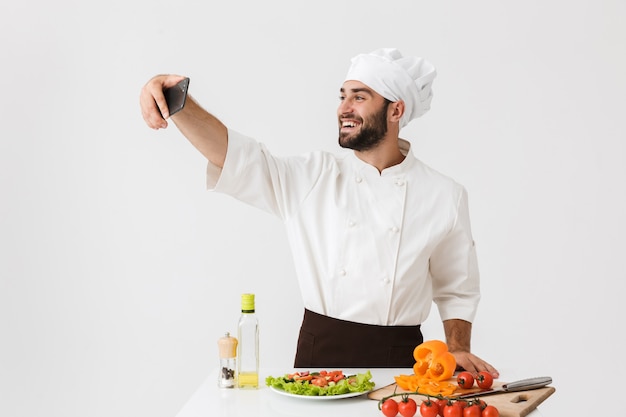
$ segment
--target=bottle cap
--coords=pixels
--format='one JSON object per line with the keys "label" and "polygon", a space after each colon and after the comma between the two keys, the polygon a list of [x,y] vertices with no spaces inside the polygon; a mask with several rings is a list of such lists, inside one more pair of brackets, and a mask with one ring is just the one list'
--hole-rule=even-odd
{"label": "bottle cap", "polygon": [[227,359],[236,357],[236,353],[238,341],[236,338],[230,336],[230,333],[226,332],[224,336],[218,340],[218,345],[220,358]]}
{"label": "bottle cap", "polygon": [[241,306],[242,312],[254,312],[255,310],[255,294],[251,294],[247,293],[249,294],[242,294],[241,301]]}

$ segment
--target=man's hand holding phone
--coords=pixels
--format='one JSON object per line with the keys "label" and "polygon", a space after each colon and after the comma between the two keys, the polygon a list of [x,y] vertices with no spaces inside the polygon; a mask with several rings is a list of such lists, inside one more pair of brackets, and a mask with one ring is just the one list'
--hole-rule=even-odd
{"label": "man's hand holding phone", "polygon": [[165,128],[169,125],[166,120],[174,114],[183,109],[187,98],[189,83],[189,78],[177,75],[159,75],[151,79],[142,89],[140,96],[140,104],[144,120],[148,126],[154,129]]}

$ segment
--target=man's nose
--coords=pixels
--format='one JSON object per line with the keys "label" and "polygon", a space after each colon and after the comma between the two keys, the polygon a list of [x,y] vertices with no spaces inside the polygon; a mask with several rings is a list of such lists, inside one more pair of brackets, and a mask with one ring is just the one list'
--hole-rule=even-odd
{"label": "man's nose", "polygon": [[343,114],[347,114],[352,112],[352,108],[351,104],[349,100],[342,100],[339,105],[338,110],[338,114],[342,115]]}

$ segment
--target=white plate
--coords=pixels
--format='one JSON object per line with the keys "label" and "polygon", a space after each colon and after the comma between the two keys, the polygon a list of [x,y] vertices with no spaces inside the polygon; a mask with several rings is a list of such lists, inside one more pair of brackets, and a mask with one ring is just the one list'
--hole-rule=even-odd
{"label": "white plate", "polygon": [[345,393],[347,394],[332,395],[314,396],[289,393],[283,390],[273,387],[269,387],[272,391],[282,395],[294,398],[312,400],[333,400],[349,398],[360,396],[369,393],[370,391],[357,392]]}

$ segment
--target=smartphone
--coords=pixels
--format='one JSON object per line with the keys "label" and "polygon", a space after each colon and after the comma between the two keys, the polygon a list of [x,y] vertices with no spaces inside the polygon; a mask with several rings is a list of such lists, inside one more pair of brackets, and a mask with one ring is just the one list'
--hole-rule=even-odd
{"label": "smartphone", "polygon": [[163,91],[168,108],[170,117],[174,114],[183,109],[186,101],[190,79],[189,78],[185,78],[174,86],[167,88]]}

